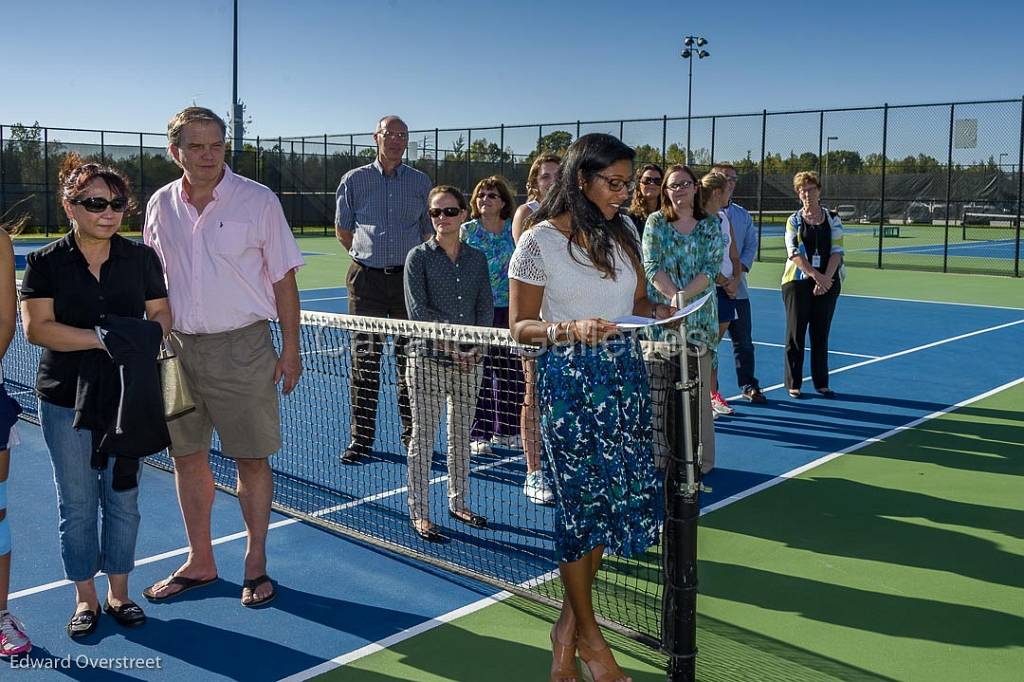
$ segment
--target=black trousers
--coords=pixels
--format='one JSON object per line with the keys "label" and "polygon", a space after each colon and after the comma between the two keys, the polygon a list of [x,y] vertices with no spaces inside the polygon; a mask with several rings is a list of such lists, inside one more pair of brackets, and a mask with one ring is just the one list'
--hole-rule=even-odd
{"label": "black trousers", "polygon": [[787,389],[800,389],[802,382],[805,339],[809,326],[811,349],[811,374],[815,389],[829,388],[828,363],[828,340],[830,328],[841,287],[837,277],[828,292],[821,295],[813,295],[814,280],[800,280],[783,284],[781,289],[787,317],[785,353],[786,358],[785,381]]}
{"label": "black trousers", "polygon": [[[352,338],[352,371],[350,382],[351,423],[350,428],[352,443],[357,449],[367,452],[372,449],[375,438],[377,415],[390,407],[378,404],[381,374],[380,360],[385,349],[386,334],[353,333]],[[399,319],[407,319],[402,269],[389,273],[364,267],[353,261],[347,274],[348,314]],[[401,423],[401,438],[407,441],[412,435],[412,421],[406,377],[406,337],[395,337],[394,342],[399,415]]]}

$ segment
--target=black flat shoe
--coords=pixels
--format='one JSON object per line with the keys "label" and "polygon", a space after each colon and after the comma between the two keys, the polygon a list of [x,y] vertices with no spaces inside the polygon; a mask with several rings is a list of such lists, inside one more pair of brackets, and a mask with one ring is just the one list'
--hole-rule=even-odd
{"label": "black flat shoe", "polygon": [[435,526],[431,526],[425,529],[419,527],[414,523],[410,524],[418,536],[425,541],[433,543],[439,543],[443,541],[443,537],[437,530]]}
{"label": "black flat shoe", "polygon": [[136,627],[142,625],[146,620],[145,612],[136,604],[129,601],[116,608],[108,602],[104,603],[103,611],[115,619],[118,624],[124,627]]}
{"label": "black flat shoe", "polygon": [[837,397],[836,392],[830,389],[826,388],[827,389],[821,389],[817,391],[823,398],[830,399],[836,399]]}
{"label": "black flat shoe", "polygon": [[76,612],[69,621],[66,627],[69,636],[74,639],[83,638],[93,633],[97,629],[100,614],[92,610],[83,610],[85,611]]}
{"label": "black flat shoe", "polygon": [[481,529],[487,528],[487,518],[481,515],[476,514],[467,510],[466,511],[456,512],[452,510],[449,510],[449,516],[454,519],[462,523],[469,525],[474,528]]}

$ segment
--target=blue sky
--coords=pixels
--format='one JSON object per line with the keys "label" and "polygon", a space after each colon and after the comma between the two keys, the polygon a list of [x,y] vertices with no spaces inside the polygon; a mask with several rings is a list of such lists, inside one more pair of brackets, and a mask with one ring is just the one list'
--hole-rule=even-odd
{"label": "blue sky", "polygon": [[[255,122],[246,137],[369,131],[381,113],[399,112],[413,129],[686,114],[686,64],[679,56],[682,36],[691,31],[709,37],[711,58],[695,64],[694,115],[700,114],[1016,97],[1024,95],[1023,3],[1007,1],[811,2],[621,2],[370,0],[240,0],[240,94]],[[160,132],[173,112],[194,101],[226,114],[231,98],[231,0],[73,2],[46,0],[35,3],[5,3],[2,11],[0,123],[39,121],[42,125]],[[807,125],[794,119],[795,133]]]}

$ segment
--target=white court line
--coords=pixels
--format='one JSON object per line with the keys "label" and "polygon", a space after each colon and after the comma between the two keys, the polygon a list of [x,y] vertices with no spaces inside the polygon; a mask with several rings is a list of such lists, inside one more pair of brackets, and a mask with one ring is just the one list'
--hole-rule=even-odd
{"label": "white court line", "polygon": [[[1018,306],[1005,306],[985,304],[953,302],[891,297],[847,293],[841,292],[840,297],[860,298],[871,299],[886,301],[892,301],[938,305],[949,306],[959,306],[1018,311],[1024,310],[1024,307]],[[779,292],[780,289],[773,287],[747,287],[750,289]],[[973,277],[981,276],[998,277],[1005,279],[1005,276],[999,275],[970,275]],[[956,276],[957,272],[952,275]]]}
{"label": "white court line", "polygon": [[[830,371],[829,375],[837,374],[857,368],[935,347],[967,338],[1017,325],[1024,323],[1023,319],[970,332],[889,354],[838,368]],[[766,392],[786,387],[784,382],[761,389]],[[729,401],[736,400],[743,398],[742,393],[725,399]],[[809,375],[802,378],[802,383],[813,379]]]}
{"label": "white court line", "polygon": [[[829,350],[828,353],[830,354],[854,357],[869,359],[877,359],[879,356],[839,351]],[[785,348],[785,344],[780,344],[774,343],[753,341],[752,343],[756,345],[779,348]],[[727,338],[723,338],[720,343],[729,342],[731,343],[731,339]],[[809,353],[812,348],[805,348],[805,353]]]}
{"label": "white court line", "polygon": [[[845,454],[854,452],[874,443],[880,442],[903,431],[912,429],[921,424],[1010,388],[1024,381],[1023,377],[890,430],[878,436],[869,438],[841,450],[829,454],[706,507],[699,514],[703,516],[728,506],[822,465]],[[435,618],[304,671],[283,678],[278,682],[301,682],[390,647],[449,622],[459,617],[506,599],[510,596],[508,592],[500,592],[492,598],[483,599]],[[557,572],[551,572],[549,576],[554,577]]]}
{"label": "white court line", "polygon": [[[408,491],[408,486],[403,486],[316,511],[309,516],[320,518],[324,516],[404,493]],[[72,581],[64,579],[22,590],[9,594],[9,600],[25,597],[72,584]],[[168,558],[188,554],[189,549],[187,546],[135,561],[135,567],[158,562]],[[503,458],[471,469],[470,473],[480,472],[522,459],[522,455]],[[241,531],[212,540],[215,546],[248,537],[246,531]],[[299,523],[303,520],[293,517],[269,524],[268,531]],[[429,480],[429,485],[448,480],[448,475],[444,474]]]}
{"label": "white court line", "polygon": [[343,296],[326,297],[316,298],[300,298],[300,304],[304,303],[313,302],[327,301],[338,300],[347,300],[347,295]]}

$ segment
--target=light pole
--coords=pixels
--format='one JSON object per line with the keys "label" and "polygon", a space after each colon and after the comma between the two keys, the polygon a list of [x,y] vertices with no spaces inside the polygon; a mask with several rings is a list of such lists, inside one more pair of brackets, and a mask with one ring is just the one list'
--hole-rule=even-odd
{"label": "light pole", "polygon": [[828,136],[826,142],[826,151],[824,169],[824,180],[823,185],[827,185],[829,170],[828,171],[830,152],[830,145],[833,140],[839,140],[838,136]]}
{"label": "light pole", "polygon": [[700,36],[689,35],[684,38],[684,49],[681,53],[681,57],[685,59],[689,62],[687,126],[686,153],[687,166],[692,163],[691,142],[692,94],[693,60],[694,55],[702,59],[710,56],[710,52],[701,48],[709,43],[706,39]]}
{"label": "light pole", "polygon": [[233,0],[233,81],[232,114],[233,143],[232,148],[232,166],[235,171],[239,171],[239,163],[243,143],[244,125],[242,108],[238,99],[238,0]]}

